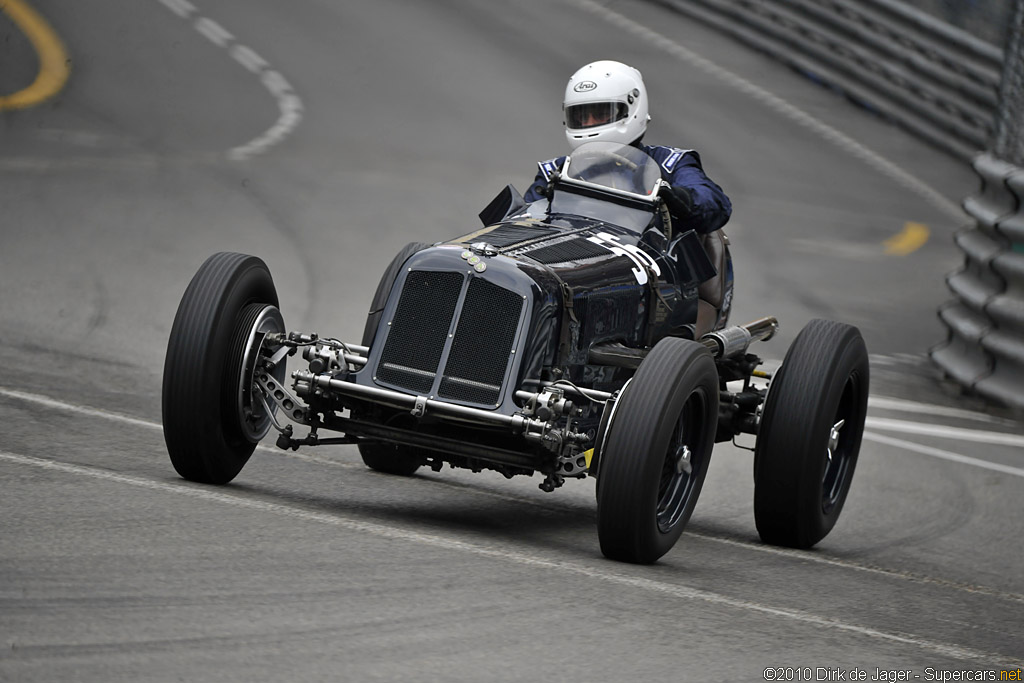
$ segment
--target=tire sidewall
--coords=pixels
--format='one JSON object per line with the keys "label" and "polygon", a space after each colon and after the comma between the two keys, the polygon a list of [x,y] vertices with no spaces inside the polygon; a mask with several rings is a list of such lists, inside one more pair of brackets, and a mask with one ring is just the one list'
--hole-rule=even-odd
{"label": "tire sidewall", "polygon": [[164,368],[162,402],[165,441],[174,467],[184,478],[204,483],[222,484],[234,479],[256,447],[245,436],[239,421],[235,387],[228,387],[231,367],[243,359],[231,357],[231,342],[239,316],[248,304],[261,303],[278,306],[278,298],[271,274],[262,260],[238,254],[222,253],[210,257],[197,272],[184,293],[172,326]]}
{"label": "tire sidewall", "polygon": [[[667,352],[685,355],[675,379],[659,401],[658,413],[637,436],[634,423],[649,411],[650,398],[643,395],[652,388],[664,387],[665,379],[652,376],[639,370],[619,400],[614,420],[608,427],[609,432],[597,485],[599,531],[602,535],[602,548],[608,554],[603,534],[611,530],[615,537],[632,540],[622,542],[632,546],[625,555],[630,561],[646,563],[655,561],[675,545],[693,512],[708,469],[716,431],[718,374],[711,356],[701,345],[670,338],[658,344],[670,343]],[[661,531],[657,522],[658,490],[665,457],[677,423],[688,398],[700,393],[703,410],[700,438],[694,446],[700,451],[692,473],[692,486],[679,519],[667,532]],[[643,458],[637,468],[635,458]],[[654,493],[637,495],[638,491]]]}
{"label": "tire sidewall", "polygon": [[[277,296],[268,272],[258,267],[250,267],[239,274],[238,278],[226,292],[219,308],[213,332],[210,337],[211,361],[208,376],[211,391],[220,391],[220,410],[217,416],[225,442],[232,449],[245,448],[250,445],[238,420],[236,387],[229,386],[232,366],[242,363],[243,359],[235,356],[231,343],[238,317],[248,305],[259,303],[277,306]],[[267,301],[272,295],[273,301]]]}
{"label": "tire sidewall", "polygon": [[[766,400],[755,450],[755,512],[760,532],[763,524],[762,515],[777,514],[769,508],[779,506],[780,495],[776,489],[787,488],[785,508],[792,517],[792,522],[799,530],[786,545],[809,548],[830,532],[842,511],[856,469],[866,410],[869,377],[866,351],[863,340],[855,328],[843,325],[836,336],[835,345],[827,357],[830,371],[813,398],[813,407],[803,415],[795,414],[794,406],[812,399],[799,394],[799,374],[814,375],[823,369],[810,367],[815,349],[803,341],[807,328],[799,334],[774,379]],[[853,431],[849,447],[849,462],[844,485],[832,509],[826,513],[822,504],[822,482],[825,473],[829,435],[847,384],[854,376],[856,384],[851,400],[854,407],[854,419],[842,428]],[[807,426],[794,438],[795,424]]]}
{"label": "tire sidewall", "polygon": [[[704,415],[700,429],[700,438],[696,446],[702,453],[690,475],[694,478],[691,489],[680,517],[668,532],[662,532],[657,523],[657,500],[651,501],[651,517],[658,542],[659,556],[667,552],[677,543],[695,508],[709,467],[714,441],[715,429],[713,424],[709,430],[711,398],[700,384],[704,371],[709,367],[717,384],[717,372],[712,361],[709,366],[697,363],[687,368],[679,383],[680,390],[674,393],[664,420],[659,424],[655,452],[666,453],[676,424],[681,417],[684,406],[691,396],[699,393]],[[662,464],[649,458],[647,474],[656,490],[660,482]]]}

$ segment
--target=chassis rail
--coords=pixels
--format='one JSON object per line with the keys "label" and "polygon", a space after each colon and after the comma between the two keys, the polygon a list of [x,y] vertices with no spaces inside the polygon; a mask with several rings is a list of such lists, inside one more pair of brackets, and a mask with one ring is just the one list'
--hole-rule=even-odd
{"label": "chassis rail", "polygon": [[[333,430],[341,431],[347,436],[354,436],[423,448],[442,453],[462,456],[472,460],[481,460],[496,464],[511,466],[541,471],[545,470],[536,456],[480,444],[469,444],[461,440],[435,435],[430,435],[387,425],[382,425],[344,417],[336,417],[324,422],[325,426]],[[552,467],[555,459],[552,455]]]}
{"label": "chassis rail", "polygon": [[[387,389],[365,386],[333,378],[323,374],[317,375],[307,371],[298,371],[293,374],[297,387],[307,386],[335,392],[341,395],[384,402],[400,408],[408,408],[413,416],[421,417],[429,413],[443,417],[467,420],[494,426],[505,427],[514,433],[527,435],[536,431],[542,432],[547,422],[533,419],[519,414],[509,416],[467,406],[457,405],[426,397],[410,395]],[[300,395],[304,392],[299,390]]]}
{"label": "chassis rail", "polygon": [[[582,388],[566,380],[535,382],[540,392],[516,391],[523,411],[509,415],[384,388],[334,378],[334,369],[366,366],[368,347],[351,345],[313,335],[290,333],[270,336],[269,340],[276,347],[253,378],[275,427],[282,433],[277,444],[284,449],[310,445],[380,441],[421,448],[441,454],[432,466],[440,464],[443,454],[463,458],[472,469],[482,462],[507,473],[512,469],[544,472],[555,479],[545,491],[558,485],[564,476],[585,476],[589,467],[579,452],[594,440],[592,435],[573,431],[572,417],[581,414],[565,394],[596,403],[614,404],[617,394]],[[732,439],[740,433],[758,433],[758,409],[766,393],[750,386],[750,376],[771,377],[754,369],[761,360],[745,353],[752,342],[770,339],[778,329],[777,319],[770,317],[706,334],[700,341],[716,359],[722,388],[716,442]],[[431,417],[450,422],[505,429],[508,434],[534,444],[534,449],[510,449],[492,444],[468,444],[463,440],[340,415],[346,397],[408,411],[416,419]],[[294,396],[267,373],[299,347],[305,347],[303,357],[310,362],[309,369],[292,372]],[[312,427],[308,437],[293,439],[291,427],[281,427],[266,401],[276,403],[292,421]],[[315,430],[320,426],[346,435],[341,439],[319,439]],[[725,389],[726,381],[744,380],[744,389],[736,394]],[[569,418],[564,427],[558,424],[562,418]]]}

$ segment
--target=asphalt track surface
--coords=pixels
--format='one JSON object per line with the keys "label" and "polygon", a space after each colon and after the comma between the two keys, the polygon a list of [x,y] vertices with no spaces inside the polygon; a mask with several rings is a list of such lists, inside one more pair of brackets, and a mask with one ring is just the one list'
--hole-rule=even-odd
{"label": "asphalt track surface", "polygon": [[[942,680],[943,672],[1016,670],[1024,659],[1024,438],[1017,423],[940,387],[923,356],[942,335],[934,310],[947,296],[942,277],[959,261],[950,237],[966,220],[954,207],[977,186],[968,169],[776,64],[650,2],[527,1],[506,7],[465,0],[283,3],[264,0],[109,0],[101,4],[33,0],[66,48],[72,75],[57,96],[28,108],[0,111],[0,681],[324,680],[479,681],[763,680],[767,667],[794,667],[779,680],[826,676],[821,669],[911,671],[910,680]],[[274,272],[288,326],[357,340],[379,271],[405,242],[438,240],[474,229],[476,212],[508,181],[525,189],[539,160],[563,153],[559,97],[568,73],[596,58],[616,58],[642,68],[654,104],[648,141],[695,148],[737,207],[729,227],[737,269],[736,321],[777,315],[783,334],[759,350],[776,361],[809,318],[832,317],[861,326],[872,354],[874,380],[868,432],[850,497],[837,528],[813,550],[800,552],[762,546],[753,527],[751,454],[720,444],[694,517],[678,546],[656,565],[644,568],[605,561],[598,550],[592,479],[546,494],[531,480],[445,470],[404,479],[371,473],[348,446],[284,455],[263,446],[235,482],[221,489],[184,483],[169,466],[159,426],[162,361],[177,301],[199,264],[218,249],[258,254]],[[37,51],[6,14],[0,14],[0,95],[28,86],[39,65]]]}

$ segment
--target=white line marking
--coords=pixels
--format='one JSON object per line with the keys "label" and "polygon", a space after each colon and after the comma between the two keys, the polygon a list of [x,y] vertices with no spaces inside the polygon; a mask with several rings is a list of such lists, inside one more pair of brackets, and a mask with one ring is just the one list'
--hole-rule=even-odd
{"label": "white line marking", "polygon": [[246,68],[257,75],[269,67],[268,63],[253,50],[243,45],[234,45],[230,50],[231,56]]}
{"label": "white line marking", "polygon": [[937,458],[1021,477],[1024,477],[1024,469],[1005,465],[958,454],[932,447],[865,431],[863,438],[869,440]]}
{"label": "white line marking", "polygon": [[874,396],[870,396],[868,402],[869,408],[914,413],[937,416],[953,417],[979,421],[1000,423],[1010,425],[1016,425],[1012,421],[984,413],[949,407],[923,403],[915,401]]}
{"label": "white line marking", "polygon": [[[111,421],[118,422],[148,429],[163,431],[162,423],[145,420],[114,412],[82,406],[61,401],[44,396],[0,387],[0,395],[41,405],[46,407]],[[359,466],[353,464],[337,462],[320,456],[290,452],[286,453],[279,448],[258,444],[255,449],[272,454],[322,464],[329,464],[342,467],[355,468]]]}
{"label": "white line marking", "polygon": [[[1024,437],[1013,435],[937,426],[903,421],[869,417],[866,425],[884,429],[880,423],[887,423],[895,430],[963,440],[990,442],[994,439],[1002,439],[1005,445],[1017,445],[1024,442]],[[0,395],[52,408],[151,429],[162,429],[162,424],[108,411],[69,403],[41,395],[0,387]],[[966,456],[962,456],[934,448],[870,433],[866,431],[864,436],[879,442],[915,450],[919,453],[978,467],[1024,476],[1024,470]],[[317,456],[288,453],[286,457],[346,467],[359,467],[330,460]],[[279,455],[284,454],[281,450],[270,446],[258,445],[257,449]],[[936,430],[942,430],[953,434],[932,433]]]}
{"label": "white line marking", "polygon": [[865,424],[869,428],[950,439],[1007,446],[1024,447],[1024,436],[1005,433],[944,426],[893,419],[874,417],[868,417]]}
{"label": "white line marking", "polygon": [[[1024,595],[1003,592],[980,586],[972,586],[905,572],[859,564],[846,560],[839,560],[808,552],[761,545],[696,531],[687,531],[688,536],[726,545],[789,558],[883,575],[892,579],[936,585],[1016,602],[1024,602]],[[55,409],[151,429],[164,429],[161,424],[57,400],[37,394],[0,387],[0,395],[36,403]],[[504,494],[464,483],[431,478],[430,483],[457,489],[463,492],[536,507],[555,512],[580,513],[585,511],[580,508],[562,504],[549,505],[519,496]],[[923,448],[924,454],[980,467],[989,467],[991,463],[971,459],[910,442],[865,432],[863,437],[914,451]],[[275,456],[319,465],[364,471],[367,467],[312,454],[286,453],[273,446],[259,444],[255,450]]]}
{"label": "white line marking", "polygon": [[201,17],[195,22],[194,27],[197,31],[219,47],[224,48],[234,40],[234,36],[215,21],[206,17]]}
{"label": "white line marking", "polygon": [[[219,47],[225,49],[234,61],[256,75],[274,98],[280,113],[274,124],[260,135],[244,144],[230,149],[227,153],[228,158],[235,161],[242,161],[264,152],[283,141],[300,124],[304,108],[303,103],[286,79],[278,72],[271,69],[267,61],[245,45],[234,42],[234,36],[220,24],[207,17],[200,16],[192,23],[195,30]],[[181,18],[188,19],[199,10],[186,0],[157,0]]]}
{"label": "white line marking", "polygon": [[36,404],[47,407],[85,415],[102,419],[114,421],[150,429],[162,429],[161,424],[132,417],[118,413],[77,405],[57,400],[44,396],[0,387],[0,395]]}
{"label": "white line marking", "polygon": [[588,11],[662,49],[676,58],[714,77],[717,81],[726,83],[780,114],[818,135],[922,197],[935,207],[958,221],[962,221],[965,215],[959,206],[948,199],[945,195],[905,170],[846,135],[772,93],[684,47],[674,41],[591,0],[566,0],[571,4]]}
{"label": "white line marking", "polygon": [[882,576],[893,579],[938,586],[1020,603],[1024,603],[1024,595],[1006,592],[982,586],[960,583],[948,580],[861,564],[845,560],[836,559],[821,555],[815,551],[797,550],[748,542],[722,536],[718,536],[686,530],[684,537],[691,536],[724,544],[788,558],[804,562],[810,562]]}
{"label": "white line marking", "polygon": [[196,7],[186,0],[158,0],[169,9],[180,17],[186,19],[192,14],[196,12]]}
{"label": "white line marking", "polygon": [[260,136],[245,144],[229,151],[228,155],[232,160],[241,161],[262,153],[285,138],[290,132],[296,128],[301,119],[304,108],[301,100],[292,90],[290,85],[278,71],[264,71],[261,80],[267,88],[275,97],[281,114],[277,122]]}
{"label": "white line marking", "polygon": [[948,658],[1015,667],[1024,663],[994,654],[896,633],[892,633],[844,622],[803,611],[776,607],[677,584],[669,583],[571,562],[550,560],[534,554],[493,546],[485,546],[435,534],[412,531],[393,526],[359,520],[338,514],[329,514],[197,487],[187,484],[170,484],[83,466],[52,461],[0,451],[0,459],[14,463],[120,483],[146,489],[176,494],[334,526],[387,539],[409,542],[491,558],[548,571],[557,571],[686,600],[698,600],[709,604],[768,615],[801,623],[833,629],[873,639],[915,647]]}
{"label": "white line marking", "polygon": [[[687,531],[690,536],[760,552],[787,557],[801,561],[834,566],[886,576],[896,579],[932,584],[1017,602],[1024,602],[1024,595],[1003,592],[981,586],[967,585],[936,578],[884,569],[831,558],[818,554],[757,544],[700,532]],[[53,408],[150,429],[161,430],[162,424],[107,411],[71,404],[43,396],[0,387],[1,395]],[[584,511],[580,508],[565,504],[546,504],[527,498],[467,485],[460,482],[450,482],[438,479],[430,479],[430,483],[475,494],[529,505],[556,512],[579,513]],[[313,454],[293,452],[284,452],[277,448],[260,444],[258,450],[277,456],[322,465],[365,471],[365,466]],[[910,450],[924,449],[926,454],[962,462],[965,457],[896,439],[865,433],[865,438],[874,440]],[[984,467],[994,464],[983,461],[978,464],[968,457],[965,463]]]}

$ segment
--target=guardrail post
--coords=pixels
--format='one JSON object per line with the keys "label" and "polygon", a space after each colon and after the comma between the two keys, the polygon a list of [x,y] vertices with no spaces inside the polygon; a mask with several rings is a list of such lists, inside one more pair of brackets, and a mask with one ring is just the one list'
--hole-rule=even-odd
{"label": "guardrail post", "polygon": [[964,266],[947,276],[947,285],[958,299],[940,308],[939,317],[948,329],[947,340],[930,351],[931,358],[952,380],[973,391],[981,380],[992,375],[996,364],[991,352],[984,347],[983,342],[996,325],[986,311],[990,302],[1007,288],[1005,281],[991,269],[992,262],[1005,251],[1006,241],[996,228],[999,222],[1014,213],[1017,208],[1015,198],[1004,189],[1006,178],[1014,171],[1014,167],[988,154],[981,154],[974,158],[973,167],[981,181],[981,191],[963,202],[964,209],[975,223],[956,234],[955,241],[965,255]]}
{"label": "guardrail post", "polygon": [[[964,200],[963,207],[973,222],[954,237],[964,256],[963,266],[945,280],[955,298],[938,311],[948,331],[946,340],[930,350],[930,356],[946,375],[968,389],[1024,411],[1024,69],[1024,0],[1012,0],[1005,51],[899,0],[659,0],[678,11],[710,25],[827,84],[963,160],[970,160],[981,181],[981,192]],[[993,151],[975,155],[983,147]]]}
{"label": "guardrail post", "polygon": [[982,346],[993,358],[992,373],[978,382],[975,388],[980,394],[1019,408],[1024,408],[1024,210],[1024,169],[1018,167],[1007,179],[1006,187],[1016,197],[1018,209],[1013,215],[1001,221],[997,228],[1007,241],[1007,248],[992,259],[990,268],[1006,282],[1005,290],[992,298],[984,309],[995,325],[994,329],[982,339]]}
{"label": "guardrail post", "polygon": [[1015,0],[1011,29],[1005,54],[992,152],[977,156],[972,165],[982,181],[981,193],[964,200],[964,209],[975,221],[974,225],[956,235],[955,242],[965,254],[964,267],[947,277],[947,283],[957,299],[939,310],[939,316],[948,329],[947,341],[930,350],[931,358],[951,379],[983,396],[1019,410],[1024,410],[1024,167],[1024,81],[1024,0]]}

